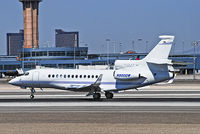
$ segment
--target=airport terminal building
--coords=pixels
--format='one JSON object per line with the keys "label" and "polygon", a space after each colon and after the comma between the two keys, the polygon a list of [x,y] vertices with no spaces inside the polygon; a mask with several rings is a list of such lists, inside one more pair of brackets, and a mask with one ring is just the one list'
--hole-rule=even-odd
{"label": "airport terminal building", "polygon": [[[40,48],[36,49],[30,48],[23,48],[20,51],[18,56],[0,56],[0,73],[12,72],[16,72],[16,68],[22,68],[24,71],[36,68],[36,66],[40,66],[54,68],[79,68],[79,66],[96,65],[108,65],[108,64],[112,67],[114,64],[115,60],[127,60],[132,59],[134,60],[139,57],[141,59],[145,57],[147,55],[144,53],[131,53],[122,54],[118,53],[106,54],[88,54],[88,47],[54,47],[50,48]],[[180,70],[180,73],[185,74],[192,74],[193,70],[194,66],[196,70],[200,70],[200,55],[196,55],[195,62],[195,67],[194,64],[193,59],[194,59],[193,55],[171,55],[170,58],[173,61],[175,69]]]}

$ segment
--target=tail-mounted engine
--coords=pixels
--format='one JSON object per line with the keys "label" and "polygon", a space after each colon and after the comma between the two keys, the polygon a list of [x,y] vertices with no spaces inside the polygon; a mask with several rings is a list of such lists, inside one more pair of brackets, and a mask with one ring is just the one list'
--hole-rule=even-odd
{"label": "tail-mounted engine", "polygon": [[132,80],[141,78],[141,74],[136,72],[121,70],[116,70],[114,73],[114,78],[118,80]]}

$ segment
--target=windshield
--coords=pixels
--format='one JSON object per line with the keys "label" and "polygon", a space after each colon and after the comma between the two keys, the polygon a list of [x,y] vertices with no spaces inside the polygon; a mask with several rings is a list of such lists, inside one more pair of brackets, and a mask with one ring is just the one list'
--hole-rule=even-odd
{"label": "windshield", "polygon": [[28,76],[29,74],[29,72],[25,72],[25,74],[23,75]]}

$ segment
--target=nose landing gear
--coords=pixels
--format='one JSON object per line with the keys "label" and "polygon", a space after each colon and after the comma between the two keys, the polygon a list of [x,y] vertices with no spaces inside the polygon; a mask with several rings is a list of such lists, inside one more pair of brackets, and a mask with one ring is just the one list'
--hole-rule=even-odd
{"label": "nose landing gear", "polygon": [[36,92],[34,88],[32,88],[30,89],[31,93],[30,98],[32,101],[34,98],[34,93]]}

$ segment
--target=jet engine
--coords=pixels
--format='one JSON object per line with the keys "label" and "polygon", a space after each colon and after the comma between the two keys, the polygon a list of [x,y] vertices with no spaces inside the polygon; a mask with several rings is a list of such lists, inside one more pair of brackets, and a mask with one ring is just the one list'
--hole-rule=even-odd
{"label": "jet engine", "polygon": [[141,76],[141,74],[137,72],[128,71],[122,70],[116,70],[114,73],[114,78],[118,80],[130,80],[139,79]]}

